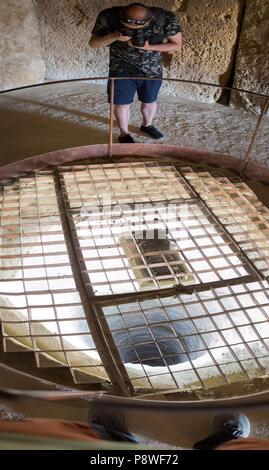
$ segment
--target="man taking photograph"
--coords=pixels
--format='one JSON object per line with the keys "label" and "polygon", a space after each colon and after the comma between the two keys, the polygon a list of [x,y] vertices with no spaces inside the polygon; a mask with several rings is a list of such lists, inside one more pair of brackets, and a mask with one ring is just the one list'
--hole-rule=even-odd
{"label": "man taking photograph", "polygon": [[[154,80],[147,80],[133,78],[121,80],[115,80],[114,99],[115,109],[114,107],[115,116],[120,132],[118,143],[133,143],[134,141],[128,130],[130,108],[136,92],[141,103],[141,111],[143,118],[143,123],[140,128],[142,132],[157,140],[165,137],[151,124],[157,108],[157,98],[162,82],[162,53],[180,49],[182,42],[181,28],[174,14],[161,8],[147,7],[139,3],[133,3],[124,7],[113,7],[100,12],[95,23],[89,43],[91,47],[96,48],[110,46],[109,77],[135,77],[154,78]],[[110,103],[110,85],[108,81],[108,100]]]}

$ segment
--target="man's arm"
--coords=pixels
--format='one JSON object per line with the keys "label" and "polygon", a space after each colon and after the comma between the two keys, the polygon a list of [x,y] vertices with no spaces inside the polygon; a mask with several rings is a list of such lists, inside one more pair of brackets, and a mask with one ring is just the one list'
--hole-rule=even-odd
{"label": "man's arm", "polygon": [[110,15],[111,17],[111,9],[107,9],[101,11],[98,16],[92,31],[92,35],[89,41],[90,47],[95,48],[104,47],[108,46],[117,40],[123,41],[127,41],[132,38],[128,36],[123,36],[120,31],[115,30],[115,28],[111,26]]}
{"label": "man's arm", "polygon": [[[149,45],[148,41],[146,41],[144,46],[143,47],[139,47],[135,46],[139,49],[140,49],[148,51],[157,51],[164,52],[176,50],[180,50],[182,46],[182,34],[183,33],[179,32],[178,33],[172,36],[167,37],[168,42],[159,44]],[[132,46],[131,42],[128,44]]]}
{"label": "man's arm", "polygon": [[104,36],[102,36],[92,35],[89,41],[89,43],[90,47],[94,48],[105,47],[109,45],[116,40],[115,33],[111,33]]}
{"label": "man's arm", "polygon": [[89,43],[90,47],[95,48],[104,47],[108,46],[117,40],[125,42],[129,41],[131,38],[130,36],[126,36],[122,35],[120,31],[115,31],[115,32],[102,36],[92,35],[89,41]]}

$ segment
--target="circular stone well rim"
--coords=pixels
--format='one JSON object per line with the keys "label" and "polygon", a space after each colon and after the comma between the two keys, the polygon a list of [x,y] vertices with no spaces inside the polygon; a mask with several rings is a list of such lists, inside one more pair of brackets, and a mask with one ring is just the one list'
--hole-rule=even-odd
{"label": "circular stone well rim", "polygon": [[[62,149],[42,154],[21,159],[15,162],[0,167],[0,182],[2,183],[8,180],[22,176],[28,173],[44,169],[50,166],[56,166],[67,163],[71,163],[86,160],[105,159],[107,163],[113,163],[125,157],[132,158],[135,162],[136,157],[156,160],[160,159],[175,160],[179,162],[213,166],[212,167],[230,170],[240,174],[245,164],[245,160],[225,154],[194,148],[176,145],[156,144],[147,144],[136,143],[132,144],[112,144],[112,159],[109,155],[110,148],[109,144],[103,144],[91,145]],[[257,181],[265,184],[269,184],[269,168],[258,165],[250,161],[244,171],[244,178]]]}
{"label": "circular stone well rim", "polygon": [[[109,157],[109,144],[90,145],[63,149],[22,159],[0,167],[0,184],[15,178],[50,167],[55,167],[59,165],[77,162],[90,161],[108,164],[126,160],[128,161],[138,159],[157,161],[164,160],[186,164],[208,165],[216,168],[230,170],[239,174],[244,166],[244,160],[225,154],[194,148],[175,145],[155,144],[112,144],[113,157]],[[268,391],[269,379],[265,377],[258,377],[246,382],[231,384],[223,387],[223,391],[218,387],[210,389],[210,396],[215,399],[219,398],[226,399],[231,403],[237,397],[245,395],[250,400],[252,396],[255,402],[255,397],[264,391],[265,395]],[[147,399],[175,401],[180,400],[186,401],[193,400],[202,401],[207,398],[208,390],[190,391],[188,398],[181,390],[170,392],[161,392],[153,395],[149,393],[145,398]],[[263,167],[249,161],[243,177],[269,185],[269,168]],[[73,384],[71,387],[80,388]],[[32,372],[31,376],[36,377]]]}

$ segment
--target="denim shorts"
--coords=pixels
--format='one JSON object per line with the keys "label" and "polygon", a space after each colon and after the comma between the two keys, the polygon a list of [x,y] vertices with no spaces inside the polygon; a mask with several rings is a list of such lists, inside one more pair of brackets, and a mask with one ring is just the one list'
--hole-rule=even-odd
{"label": "denim shorts", "polygon": [[[141,75],[141,79],[132,79],[114,80],[114,103],[117,105],[131,104],[133,101],[136,91],[140,102],[147,103],[151,103],[156,101],[163,80],[142,80],[145,75]],[[110,82],[112,81],[108,80],[107,88],[108,98],[108,102],[110,102]],[[118,74],[114,73],[109,76],[114,76],[125,77],[129,74]],[[158,78],[162,78],[162,74],[155,77]]]}

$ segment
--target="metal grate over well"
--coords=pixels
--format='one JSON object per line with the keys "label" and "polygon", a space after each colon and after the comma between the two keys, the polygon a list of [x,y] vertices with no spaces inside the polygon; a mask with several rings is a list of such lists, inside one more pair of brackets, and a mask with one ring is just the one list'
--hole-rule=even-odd
{"label": "metal grate over well", "polygon": [[109,383],[120,386],[122,393],[135,394],[198,388],[208,388],[269,375],[269,302],[267,277],[269,273],[269,211],[246,184],[238,178],[225,176],[220,172],[212,172],[156,162],[104,164],[68,164],[19,178],[1,187],[0,276],[0,311],[4,352],[34,351],[37,367],[67,367],[75,383]]}

